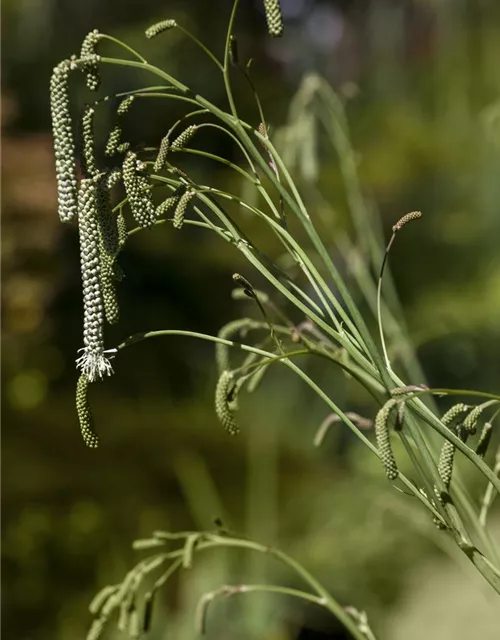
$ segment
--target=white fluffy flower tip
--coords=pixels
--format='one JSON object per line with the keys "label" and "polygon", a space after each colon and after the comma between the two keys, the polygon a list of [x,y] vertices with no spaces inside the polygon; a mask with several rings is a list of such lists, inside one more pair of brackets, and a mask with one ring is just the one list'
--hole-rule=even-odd
{"label": "white fluffy flower tip", "polygon": [[84,352],[76,361],[77,368],[79,368],[83,374],[87,375],[90,382],[94,382],[102,379],[106,376],[111,376],[114,372],[112,366],[108,358],[104,354],[108,353],[112,354],[116,353],[116,349],[110,349],[100,353],[96,353],[85,348],[78,350]]}

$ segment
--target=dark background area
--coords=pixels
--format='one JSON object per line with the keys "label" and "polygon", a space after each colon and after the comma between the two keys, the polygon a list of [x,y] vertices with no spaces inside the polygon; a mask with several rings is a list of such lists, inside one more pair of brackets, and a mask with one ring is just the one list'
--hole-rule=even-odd
{"label": "dark background area", "polygon": [[[116,374],[90,391],[101,447],[91,452],[82,444],[74,406],[76,351],[81,345],[82,314],[77,231],[58,222],[48,92],[52,67],[75,52],[93,27],[122,39],[216,104],[226,105],[222,80],[187,39],[175,30],[147,42],[143,30],[160,19],[173,17],[221,56],[231,4],[228,0],[154,1],[4,0],[2,27],[2,481],[2,627],[6,638],[24,640],[83,638],[90,621],[87,606],[97,588],[119,580],[138,558],[130,543],[154,529],[211,529],[217,516],[239,533],[282,547],[316,574],[342,603],[366,610],[380,639],[497,638],[498,615],[481,581],[449,561],[435,532],[408,501],[391,490],[378,464],[338,428],[320,451],[313,447],[312,437],[327,411],[288,371],[272,370],[256,396],[242,402],[242,436],[231,440],[217,422],[212,404],[216,374],[213,345],[176,337],[146,341],[127,350],[116,359]],[[241,58],[254,58],[253,76],[273,131],[286,122],[289,104],[305,72],[318,71],[345,97],[362,186],[371,210],[380,214],[387,238],[395,221],[409,210],[420,209],[425,217],[399,239],[391,254],[391,267],[413,341],[430,385],[498,391],[500,380],[500,213],[500,4],[484,0],[282,0],[286,33],[280,41],[268,38],[261,0],[242,0],[236,26]],[[110,347],[136,331],[171,328],[213,333],[231,319],[254,311],[245,303],[231,300],[232,275],[236,270],[263,285],[240,255],[204,231],[187,228],[179,234],[166,225],[152,233],[138,234],[128,246],[121,263],[127,276],[120,290],[121,321],[105,335]],[[295,587],[294,578],[266,558],[213,551],[163,590],[151,638],[194,638],[193,615],[198,596],[225,583],[280,581]],[[210,619],[209,638],[339,638],[331,624],[314,610],[276,598],[251,596],[217,605]],[[157,144],[182,110],[171,101],[145,102],[132,111],[126,125],[135,143]],[[350,229],[344,189],[335,153],[321,157],[318,184],[331,209],[331,230],[339,233]],[[338,374],[311,362],[307,369],[328,388],[341,408],[374,411]],[[189,158],[189,166],[203,182],[221,184],[239,194],[241,185],[228,170]],[[148,83],[139,73],[114,68],[103,73],[103,96]],[[235,82],[242,115],[257,127],[256,112],[244,82]],[[198,143],[237,161],[235,150],[221,137],[201,134]],[[265,229],[256,227],[253,235],[270,253],[274,246]],[[111,111],[98,125],[101,142],[110,126]],[[84,99],[84,86],[75,84],[74,95]]]}

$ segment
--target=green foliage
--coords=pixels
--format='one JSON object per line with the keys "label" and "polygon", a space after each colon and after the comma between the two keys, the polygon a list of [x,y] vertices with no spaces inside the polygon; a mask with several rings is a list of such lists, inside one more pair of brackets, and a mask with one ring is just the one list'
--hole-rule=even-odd
{"label": "green foliage", "polygon": [[[213,233],[238,251],[287,302],[300,322],[290,322],[286,311],[263,302],[247,279],[237,275],[235,279],[263,317],[258,327],[266,331],[266,343],[245,342],[231,345],[249,354],[239,369],[230,368],[226,341],[236,327],[229,325],[216,337],[192,331],[169,329],[138,334],[118,345],[118,352],[145,338],[173,335],[189,336],[217,343],[220,374],[215,391],[215,413],[229,435],[240,431],[235,416],[241,390],[253,391],[272,364],[283,365],[296,374],[371,453],[380,458],[388,477],[416,499],[429,517],[469,560],[499,594],[500,586],[497,551],[483,517],[477,519],[473,502],[452,470],[457,451],[468,459],[487,482],[482,506],[491,504],[490,493],[500,489],[497,473],[483,459],[492,428],[484,429],[475,453],[465,442],[475,433],[482,412],[500,401],[494,394],[448,389],[433,389],[420,382],[419,362],[395,349],[397,335],[411,355],[411,344],[398,317],[397,297],[382,297],[382,283],[388,257],[398,230],[423,214],[416,210],[399,218],[385,251],[367,209],[357,173],[342,102],[323,78],[309,75],[292,104],[293,117],[284,141],[285,150],[281,156],[273,144],[259,97],[247,70],[240,69],[254,92],[261,123],[256,127],[241,118],[230,75],[230,63],[235,64],[233,28],[238,1],[230,17],[223,60],[218,60],[194,35],[179,27],[220,70],[230,110],[214,104],[172,75],[146,62],[142,55],[124,44],[135,59],[97,58],[93,52],[97,40],[84,43],[85,57],[60,64],[52,86],[53,118],[57,164],[58,150],[73,148],[67,84],[69,71],[79,66],[86,71],[90,88],[97,87],[97,63],[149,71],[168,84],[161,87],[139,87],[134,96],[173,99],[197,109],[186,113],[161,141],[155,162],[150,161],[151,148],[132,147],[124,141],[121,119],[133,100],[126,98],[118,108],[118,119],[107,140],[106,154],[126,153],[120,173],[127,197],[112,214],[108,197],[109,174],[104,178],[95,168],[92,130],[93,106],[83,113],[83,154],[89,176],[81,181],[78,210],[84,302],[84,355],[78,360],[83,380],[78,387],[78,412],[84,436],[93,443],[86,391],[88,384],[113,371],[104,352],[103,319],[118,321],[118,308],[114,287],[117,252],[123,249],[125,236],[162,223],[158,218],[174,208],[173,228],[196,227]],[[307,207],[283,157],[300,153],[300,140],[309,140],[301,174],[312,190],[316,189],[319,147],[316,136],[320,126],[339,157],[354,229],[353,246],[360,247],[362,267],[356,271],[356,283],[368,302],[369,313],[354,292],[353,284],[336,265],[319,227],[314,208]],[[186,538],[182,551],[156,556],[141,562],[114,591],[109,589],[88,636],[98,638],[111,615],[119,610],[119,627],[133,636],[150,629],[153,592],[181,565],[187,570],[203,543],[222,547],[230,540],[192,531]],[[269,585],[227,586],[202,596],[198,612],[204,628],[208,606],[216,597],[254,590],[289,595],[324,606],[359,640],[374,637],[363,612],[343,607],[295,561],[284,561],[309,583],[312,593]],[[304,354],[327,363],[349,382],[358,384],[373,400],[376,447],[360,430],[355,412],[343,412],[333,394],[324,392],[309,371],[297,363]],[[251,202],[227,189],[203,184],[169,160],[173,150],[179,158],[188,153],[231,167],[255,192],[256,199]],[[421,396],[465,395],[489,398],[473,409],[455,430],[448,427],[458,412],[441,419],[432,404],[421,402]],[[234,142],[243,160],[241,166],[222,156],[185,146],[201,126],[212,128]],[[74,215],[72,163],[57,165],[60,190],[60,217],[66,221]],[[253,240],[239,212],[246,211],[256,225],[269,229],[286,257],[275,258]],[[166,560],[175,559],[139,606],[139,585]],[[270,34],[282,35],[282,20],[279,2],[264,1]],[[397,466],[389,428],[391,412],[397,408],[395,433],[407,452]],[[217,120],[189,126],[170,143],[171,132],[182,119],[209,115]],[[149,39],[178,24],[168,19],[145,31]],[[121,207],[128,206],[139,228],[127,232]],[[269,552],[270,548],[232,538],[233,545]],[[377,321],[381,344],[377,344],[371,333],[372,313]],[[156,205],[156,191],[166,187],[173,193]],[[196,194],[193,219],[185,219],[186,207]],[[386,322],[396,327],[386,338]],[[436,442],[446,440],[438,457]],[[157,537],[147,544],[158,546]],[[287,557],[275,550],[277,558]]]}

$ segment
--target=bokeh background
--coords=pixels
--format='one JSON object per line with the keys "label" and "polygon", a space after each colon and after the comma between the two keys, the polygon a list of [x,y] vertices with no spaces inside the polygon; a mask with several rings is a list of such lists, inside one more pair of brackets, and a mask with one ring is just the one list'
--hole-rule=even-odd
{"label": "bokeh background", "polygon": [[[497,638],[500,621],[490,589],[464,563],[450,557],[441,537],[409,500],[389,488],[380,467],[340,429],[333,430],[323,448],[315,449],[311,439],[327,411],[288,371],[272,370],[258,393],[242,403],[242,436],[229,439],[215,419],[212,400],[216,374],[212,346],[182,338],[163,338],[128,348],[116,363],[116,375],[92,389],[92,404],[102,447],[92,452],[82,444],[74,408],[75,354],[81,343],[81,295],[76,228],[58,223],[47,87],[53,65],[77,51],[85,34],[94,27],[121,38],[216,103],[225,104],[222,81],[189,42],[175,31],[148,43],[143,29],[162,18],[173,17],[221,54],[230,1],[4,0],[2,27],[2,393],[3,397],[2,534],[2,626],[5,637],[17,640],[63,640],[83,637],[90,622],[87,606],[97,588],[119,580],[141,555],[131,550],[131,541],[156,529],[211,529],[217,517],[237,532],[283,548],[313,571],[342,603],[367,611],[379,639]],[[286,122],[290,101],[306,71],[322,73],[345,101],[365,197],[372,215],[380,215],[385,232],[408,210],[422,209],[425,218],[398,239],[391,256],[392,271],[414,343],[429,384],[498,391],[500,380],[500,73],[500,4],[491,0],[282,0],[286,35],[278,41],[268,39],[260,0],[242,0],[236,28],[241,58],[254,58],[253,75],[273,130]],[[180,235],[165,225],[153,234],[140,234],[129,244],[121,262],[127,276],[120,290],[122,322],[108,333],[109,346],[136,331],[181,327],[215,334],[221,325],[254,309],[231,299],[231,275],[237,270],[262,285],[238,254],[207,234],[187,228]],[[198,596],[223,584],[275,581],[298,587],[297,580],[267,558],[213,551],[167,586],[160,596],[151,639],[194,638],[193,615]],[[210,617],[209,638],[345,638],[328,618],[296,602],[250,596],[217,605]],[[317,174],[332,235],[350,230],[347,203],[336,154],[323,154]],[[179,106],[163,101],[132,112],[129,133],[137,143],[157,143],[179,113]],[[361,410],[373,417],[374,410],[342,377],[311,362],[307,368],[331,393],[341,408]],[[206,183],[213,181],[239,193],[242,184],[227,170],[197,162],[192,165]],[[144,83],[142,76],[116,69],[105,74],[105,92],[113,93]],[[249,93],[241,82],[237,98],[246,117],[258,124]],[[254,238],[273,251],[266,230],[255,227]],[[235,155],[224,141],[207,140],[220,154]],[[478,497],[483,488],[478,480],[472,489]]]}

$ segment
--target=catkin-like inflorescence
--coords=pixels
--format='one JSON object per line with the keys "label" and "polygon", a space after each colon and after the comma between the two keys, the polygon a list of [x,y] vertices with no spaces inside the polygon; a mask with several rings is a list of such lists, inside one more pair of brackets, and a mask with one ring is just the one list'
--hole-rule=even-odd
{"label": "catkin-like inflorescence", "polygon": [[176,195],[172,195],[167,198],[161,203],[157,206],[155,212],[156,218],[160,218],[173,208],[177,203],[179,199]]}
{"label": "catkin-like inflorescence", "polygon": [[393,232],[395,233],[398,231],[410,221],[418,219],[422,217],[422,213],[419,211],[414,211],[405,215],[401,218],[398,221],[392,228]]}
{"label": "catkin-like inflorescence", "polygon": [[147,182],[145,178],[137,175],[137,155],[130,151],[126,155],[122,169],[122,177],[126,193],[133,216],[137,223],[142,227],[148,227],[154,224],[155,220],[155,210],[151,195],[150,190],[146,189]]}
{"label": "catkin-like inflorescence", "polygon": [[100,85],[99,62],[99,56],[96,55],[96,46],[103,36],[96,29],[92,31],[84,38],[81,49],[80,56],[84,61],[83,71],[85,72],[87,87],[91,90],[97,90]]}
{"label": "catkin-like inflorescence", "polygon": [[454,405],[442,416],[441,421],[443,424],[448,425],[463,412],[467,411],[470,407],[463,403],[459,403]]}
{"label": "catkin-like inflorescence", "polygon": [[379,411],[375,420],[375,432],[377,445],[385,471],[389,480],[395,480],[398,476],[398,471],[390,440],[389,426],[388,424],[390,413],[393,408],[399,401],[391,398]]}
{"label": "catkin-like inflorescence", "polygon": [[105,148],[105,156],[114,156],[118,152],[118,148],[120,144],[122,132],[122,127],[118,122],[109,133]]}
{"label": "catkin-like inflorescence", "polygon": [[234,375],[227,370],[222,372],[216,385],[215,400],[215,407],[217,416],[226,431],[231,435],[235,435],[239,433],[239,428],[236,422],[234,415],[235,406],[234,405],[236,399],[234,396],[235,386]]}
{"label": "catkin-like inflorescence", "polygon": [[273,37],[280,37],[283,33],[283,22],[281,9],[279,0],[264,0],[264,4],[267,24],[269,34]]}
{"label": "catkin-like inflorescence", "polygon": [[476,452],[478,456],[483,457],[485,455],[491,440],[492,430],[492,423],[487,421],[484,425],[480,435],[479,440],[476,447]]}
{"label": "catkin-like inflorescence", "polygon": [[100,275],[100,257],[99,252],[101,243],[98,216],[98,181],[94,179],[83,179],[80,186],[79,199],[79,224],[81,267],[84,307],[84,342],[83,355],[76,361],[82,373],[87,375],[90,382],[112,373],[112,367],[104,353],[103,332],[103,324],[104,316]]}
{"label": "catkin-like inflorescence", "polygon": [[185,147],[186,145],[193,136],[196,131],[197,131],[198,127],[197,125],[190,125],[173,141],[170,147],[171,151],[177,151]]}
{"label": "catkin-like inflorescence", "polygon": [[117,215],[117,225],[118,241],[119,249],[121,250],[127,240],[128,234],[127,226],[125,218],[121,209],[120,210]]}
{"label": "catkin-like inflorescence", "polygon": [[463,428],[465,432],[469,435],[475,435],[477,428],[477,422],[481,414],[486,408],[492,404],[491,401],[489,401],[478,405],[471,410],[463,422]]}
{"label": "catkin-like inflorescence", "polygon": [[125,97],[119,104],[117,108],[117,113],[119,117],[123,116],[128,112],[136,97],[135,95],[130,95],[126,97]]}
{"label": "catkin-like inflorescence", "polygon": [[[445,441],[442,447],[438,463],[438,473],[447,491],[449,489],[452,477],[455,452],[455,445],[449,441]],[[457,403],[445,412],[440,421],[447,426],[451,425],[451,423],[463,413],[469,410],[469,407],[463,403]],[[462,432],[461,426],[458,430],[454,429],[460,435]]]}
{"label": "catkin-like inflorescence", "polygon": [[166,19],[168,20],[161,21],[153,25],[146,29],[145,34],[146,38],[150,39],[169,29],[176,27],[177,25],[176,21],[172,19]]}
{"label": "catkin-like inflorescence", "polygon": [[106,185],[109,190],[110,190],[119,183],[119,182],[121,178],[121,170],[117,168],[113,168],[107,175],[106,180]]}
{"label": "catkin-like inflorescence", "polygon": [[445,441],[442,447],[438,464],[438,473],[447,491],[448,490],[451,482],[453,469],[453,465],[455,453],[455,445],[448,441]]}
{"label": "catkin-like inflorescence", "polygon": [[81,374],[77,382],[76,395],[76,407],[82,436],[85,443],[89,448],[97,448],[99,443],[99,439],[93,428],[93,420],[88,398],[88,386],[90,381],[87,375]]}
{"label": "catkin-like inflorescence", "polygon": [[50,83],[50,99],[56,170],[58,193],[58,204],[59,216],[62,222],[67,222],[73,219],[77,213],[78,206],[77,201],[77,184],[76,153],[70,112],[69,89],[69,77],[73,67],[73,62],[67,59],[54,68]]}
{"label": "catkin-like inflorescence", "polygon": [[189,202],[193,197],[195,195],[195,191],[189,188],[180,198],[178,202],[174,213],[173,222],[173,226],[177,229],[181,229],[184,223],[185,214],[187,206]]}
{"label": "catkin-like inflorescence", "polygon": [[116,152],[121,154],[125,153],[129,150],[131,146],[130,142],[126,141],[117,146],[116,151]]}
{"label": "catkin-like inflorescence", "polygon": [[83,172],[86,178],[91,178],[99,173],[96,165],[95,148],[94,125],[95,109],[89,104],[85,105],[81,121],[81,134],[82,156],[82,166]]}
{"label": "catkin-like inflorescence", "polygon": [[100,280],[105,316],[106,319],[109,324],[116,324],[119,319],[119,306],[115,282],[117,281],[114,268],[112,264],[106,264],[101,269],[101,276]]}
{"label": "catkin-like inflorescence", "polygon": [[110,196],[105,179],[100,179],[98,186],[98,203],[97,208],[98,212],[99,234],[99,271],[101,291],[106,321],[110,324],[115,324],[119,318],[119,308],[116,290],[116,284],[115,269],[114,265],[116,256],[119,251],[119,237],[118,232],[117,217],[112,210]]}
{"label": "catkin-like inflorescence", "polygon": [[162,138],[159,149],[157,157],[154,164],[154,169],[157,173],[162,170],[165,164],[170,146],[170,142],[168,134]]}
{"label": "catkin-like inflorescence", "polygon": [[97,208],[100,238],[100,254],[101,262],[105,261],[109,263],[113,261],[119,250],[119,240],[117,220],[117,215],[114,214],[112,209],[110,195],[105,178],[100,178],[97,184]]}

